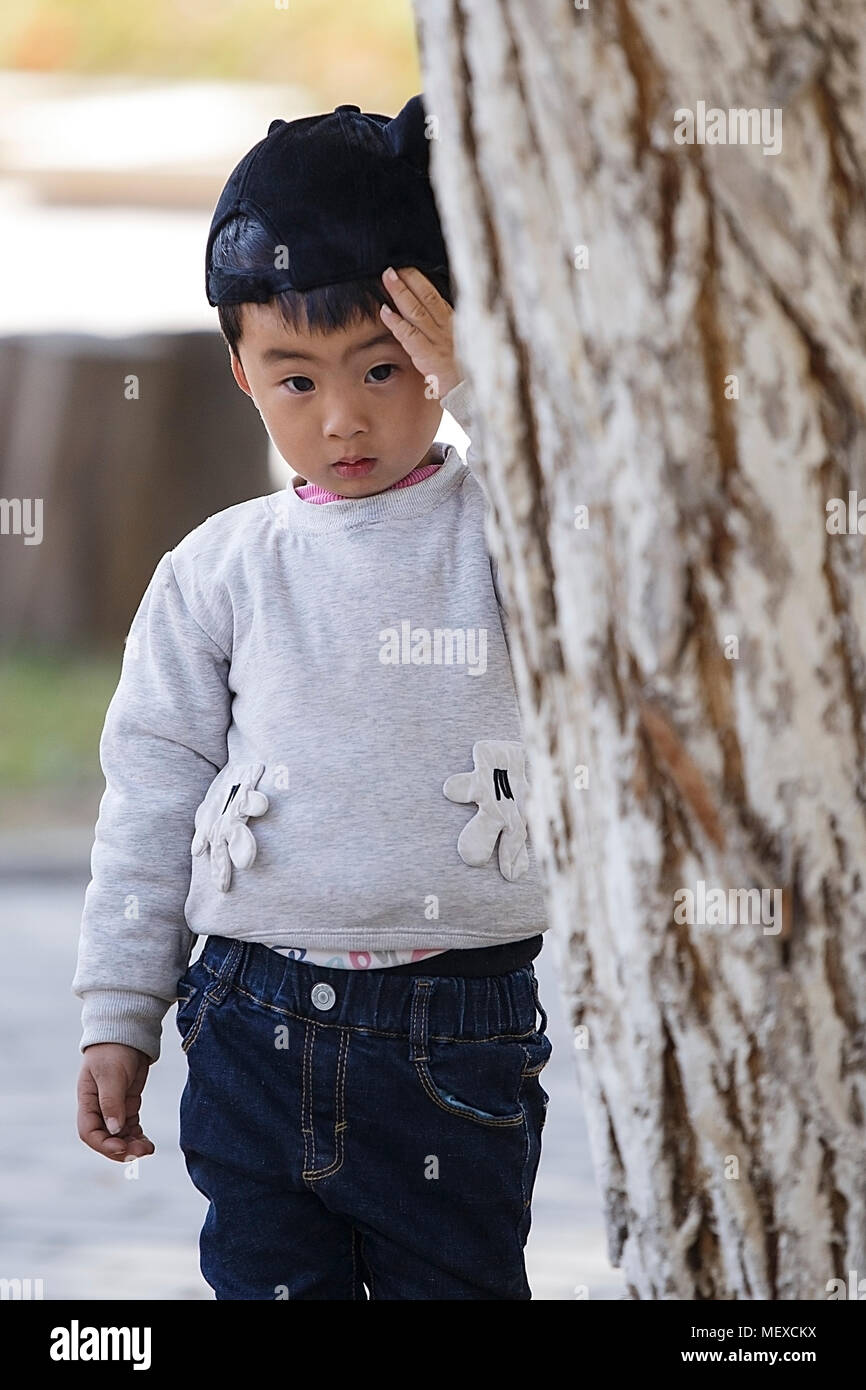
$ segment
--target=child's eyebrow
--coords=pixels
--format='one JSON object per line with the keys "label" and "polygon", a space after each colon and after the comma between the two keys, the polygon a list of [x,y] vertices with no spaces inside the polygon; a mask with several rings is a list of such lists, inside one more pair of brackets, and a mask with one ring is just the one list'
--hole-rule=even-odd
{"label": "child's eyebrow", "polygon": [[[289,351],[280,347],[272,347],[262,351],[262,364],[266,366],[276,362],[291,360],[301,360],[319,363],[321,359],[312,354],[299,351]],[[394,347],[395,341],[394,335],[388,329],[345,350],[340,361],[345,362],[348,358],[379,344],[388,344]]]}

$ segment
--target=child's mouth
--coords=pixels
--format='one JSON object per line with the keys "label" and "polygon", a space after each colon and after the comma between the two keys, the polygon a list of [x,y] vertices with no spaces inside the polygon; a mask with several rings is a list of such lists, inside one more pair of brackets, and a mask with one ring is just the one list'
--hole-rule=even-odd
{"label": "child's mouth", "polygon": [[332,466],[340,476],[348,479],[366,476],[373,468],[377,460],[373,458],[364,458],[351,463],[345,462],[339,462]]}

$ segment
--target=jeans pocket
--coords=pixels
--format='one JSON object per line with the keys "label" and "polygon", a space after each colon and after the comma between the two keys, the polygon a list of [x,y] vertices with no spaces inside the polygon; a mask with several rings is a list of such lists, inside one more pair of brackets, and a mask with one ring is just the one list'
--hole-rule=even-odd
{"label": "jeans pocket", "polygon": [[510,1127],[524,1124],[524,1112],[520,1099],[526,1050],[520,1040],[431,1040],[427,1043],[427,1057],[415,1057],[415,1065],[419,1079],[427,1096],[444,1110],[471,1121],[493,1127]]}
{"label": "jeans pocket", "polygon": [[541,1099],[540,1126],[543,1130],[550,1097],[540,1082],[540,1074],[547,1065],[553,1049],[552,1043],[546,1032],[538,1032],[522,1043],[525,1061],[522,1071],[523,1088],[535,1086]]}
{"label": "jeans pocket", "polygon": [[176,987],[178,998],[175,1022],[180,1036],[182,1050],[187,1054],[199,1035],[204,1017],[211,1000],[202,986],[192,981],[193,966],[179,981]]}
{"label": "jeans pocket", "polygon": [[521,1043],[525,1055],[525,1059],[521,1074],[524,1078],[529,1077],[537,1077],[548,1063],[552,1052],[552,1044],[548,1035],[543,1032],[537,1032]]}

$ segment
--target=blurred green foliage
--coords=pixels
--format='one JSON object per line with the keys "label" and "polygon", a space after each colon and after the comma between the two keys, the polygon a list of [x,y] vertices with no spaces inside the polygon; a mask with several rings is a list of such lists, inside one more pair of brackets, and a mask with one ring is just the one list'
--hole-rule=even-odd
{"label": "blurred green foliage", "polygon": [[348,101],[373,111],[395,112],[421,85],[412,0],[221,0],[149,0],[142,4],[126,4],[113,0],[5,0],[0,9],[0,65],[7,68],[51,72],[127,74],[184,80],[207,79],[263,81],[297,85],[315,94],[326,108]]}
{"label": "blurred green foliage", "polygon": [[97,749],[107,706],[119,679],[121,655],[82,653],[66,656],[16,651],[0,653],[0,783],[6,791],[39,791],[53,788],[92,787],[102,780]]}

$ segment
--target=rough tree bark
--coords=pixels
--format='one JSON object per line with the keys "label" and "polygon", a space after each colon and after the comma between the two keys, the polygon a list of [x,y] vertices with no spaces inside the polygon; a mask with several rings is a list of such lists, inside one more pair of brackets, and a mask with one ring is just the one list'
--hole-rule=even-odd
{"label": "rough tree bark", "polygon": [[[866,1277],[866,896],[866,635],[865,535],[833,533],[827,502],[866,497],[866,370],[863,291],[866,244],[866,37],[860,0],[595,0],[584,10],[562,0],[419,0],[416,6],[434,179],[459,297],[456,343],[477,403],[476,435],[492,500],[491,547],[502,569],[533,784],[529,823],[548,887],[553,940],[575,1031],[577,1061],[614,1264],[623,1267],[631,1297],[645,1299],[825,1299],[831,1278]],[[762,144],[677,143],[675,111],[707,107],[781,110],[782,152],[764,155]],[[731,926],[679,923],[675,894],[700,882],[724,889],[783,889],[780,931],[742,917]]]}

